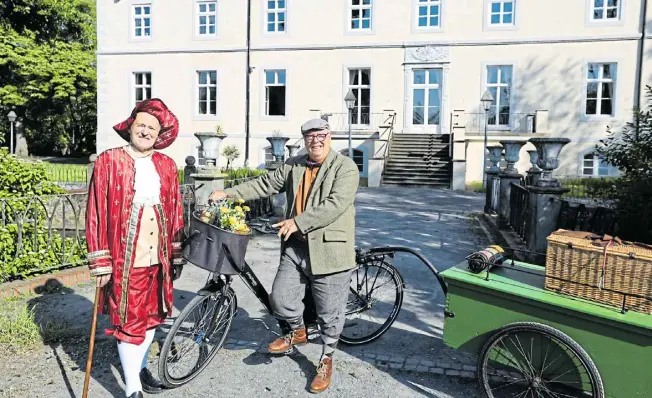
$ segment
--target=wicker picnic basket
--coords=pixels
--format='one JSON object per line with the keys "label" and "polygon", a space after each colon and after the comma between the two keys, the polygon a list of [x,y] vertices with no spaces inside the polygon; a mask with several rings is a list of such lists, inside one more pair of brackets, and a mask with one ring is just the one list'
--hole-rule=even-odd
{"label": "wicker picnic basket", "polygon": [[547,241],[545,289],[552,291],[622,308],[633,311],[652,314],[652,246],[623,241],[618,238],[578,231],[569,231],[561,229],[548,236]]}

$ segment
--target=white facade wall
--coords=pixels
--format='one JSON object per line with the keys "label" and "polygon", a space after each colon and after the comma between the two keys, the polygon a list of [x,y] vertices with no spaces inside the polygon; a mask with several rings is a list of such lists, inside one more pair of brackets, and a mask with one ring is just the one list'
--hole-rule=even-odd
{"label": "white facade wall", "polygon": [[[449,134],[451,113],[457,109],[469,114],[482,112],[479,100],[485,89],[487,65],[512,65],[510,113],[519,114],[548,110],[547,131],[537,131],[537,135],[562,136],[573,139],[562,152],[560,175],[581,175],[582,158],[606,133],[607,126],[617,128],[630,119],[636,93],[642,0],[620,0],[618,21],[594,24],[589,17],[593,0],[530,2],[514,0],[514,26],[495,28],[489,22],[490,0],[441,0],[440,4],[440,28],[418,29],[416,21],[418,0],[372,0],[371,30],[363,32],[350,32],[348,17],[350,0],[286,0],[286,33],[266,33],[266,0],[252,0],[251,35],[250,167],[264,164],[266,137],[275,129],[300,142],[299,125],[322,112],[346,113],[343,98],[347,91],[347,67],[362,67],[371,69],[371,113],[382,113],[392,109],[397,114],[394,133],[422,131],[411,126],[412,68],[439,68],[443,69],[441,121],[438,132]],[[116,2],[98,1],[98,152],[123,143],[110,127],[127,117],[135,102],[133,72],[151,72],[151,94],[164,100],[180,119],[181,131],[179,141],[166,151],[183,168],[185,155],[195,155],[198,142],[192,133],[212,130],[219,123],[228,135],[223,145],[236,145],[242,150],[237,164],[244,162],[245,128],[246,0],[217,0],[216,37],[197,38],[197,1],[123,0]],[[587,64],[599,62],[616,63],[613,116],[585,116]],[[286,116],[264,116],[264,70],[286,69]],[[217,116],[197,115],[197,70],[217,70]],[[481,181],[482,131],[466,132],[466,181]],[[134,5],[151,5],[151,37],[144,39],[132,38]],[[365,155],[365,177],[379,165],[368,160],[383,156],[384,145],[367,136],[353,142]],[[533,135],[521,132],[490,131],[490,140],[528,138]],[[643,64],[643,85],[651,81],[652,73],[649,60]],[[338,150],[346,148],[348,141],[339,137],[333,143]],[[419,61],[413,58],[418,48],[431,58]],[[652,53],[652,46],[646,42],[644,56],[647,61]],[[525,160],[520,169],[530,167]]]}

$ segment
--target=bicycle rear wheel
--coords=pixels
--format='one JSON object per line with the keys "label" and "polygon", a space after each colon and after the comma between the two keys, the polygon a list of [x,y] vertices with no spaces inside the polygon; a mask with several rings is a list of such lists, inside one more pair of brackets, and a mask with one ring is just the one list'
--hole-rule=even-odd
{"label": "bicycle rear wheel", "polygon": [[203,296],[195,296],[178,316],[171,328],[162,347],[159,360],[159,376],[163,384],[169,388],[175,388],[187,383],[192,380],[210,363],[224,343],[236,311],[236,301],[235,292],[229,288],[225,297],[222,301],[222,291]]}
{"label": "bicycle rear wheel", "polygon": [[340,336],[340,342],[349,345],[360,345],[368,343],[378,338],[388,330],[396,319],[403,303],[403,279],[397,269],[388,262],[380,260],[373,260],[361,265],[353,271],[352,278],[346,310],[346,318],[343,330]]}

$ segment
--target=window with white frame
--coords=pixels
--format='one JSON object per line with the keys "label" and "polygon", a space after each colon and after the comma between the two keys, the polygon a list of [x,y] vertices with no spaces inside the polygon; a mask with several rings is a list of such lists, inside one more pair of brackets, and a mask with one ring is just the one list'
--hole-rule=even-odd
{"label": "window with white frame", "polygon": [[270,116],[286,116],[286,70],[265,70],[265,115]]}
{"label": "window with white frame", "polygon": [[151,36],[151,4],[139,4],[132,7],[133,29],[133,37],[138,38],[147,38]]}
{"label": "window with white frame", "polygon": [[435,28],[440,27],[441,11],[441,0],[417,0],[417,28]]}
{"label": "window with white frame", "polygon": [[151,72],[134,72],[134,98],[136,104],[144,100],[151,98],[151,91],[152,87],[151,82]]}
{"label": "window with white frame", "polygon": [[585,115],[614,115],[614,94],[616,74],[616,63],[589,63],[587,70],[586,93],[586,104]]}
{"label": "window with white frame", "polygon": [[196,34],[199,36],[217,36],[217,1],[201,1],[197,3],[197,29]]}
{"label": "window with white frame", "polygon": [[591,17],[592,21],[609,21],[618,20],[620,17],[620,9],[622,0],[592,0]]}
{"label": "window with white frame", "polygon": [[514,25],[514,0],[491,0],[489,3],[489,24],[492,26],[497,26]]}
{"label": "window with white frame", "polygon": [[357,68],[355,69],[349,69],[347,93],[349,89],[352,91],[356,99],[354,107],[351,113],[351,117],[350,124],[359,125],[370,125],[370,102],[371,80],[371,69]]}
{"label": "window with white frame", "polygon": [[442,75],[442,69],[414,69],[412,79],[412,125],[440,125],[441,101]]}
{"label": "window with white frame", "polygon": [[[357,166],[360,173],[361,174],[365,173],[364,172],[364,152],[358,149],[352,148],[353,160],[354,162]],[[344,149],[340,151],[341,154],[348,157],[349,153],[348,149]]]}
{"label": "window with white frame", "polygon": [[510,65],[489,65],[486,69],[486,89],[490,92],[493,97],[493,101],[488,112],[488,124],[491,126],[509,126],[510,122],[510,100],[512,88],[512,73],[513,67]]}
{"label": "window with white frame", "polygon": [[356,31],[367,30],[371,30],[372,24],[372,0],[349,0],[350,2],[349,12],[350,22],[350,29]]}
{"label": "window with white frame", "polygon": [[272,33],[285,32],[286,28],[286,17],[287,15],[286,0],[266,0],[266,32]]}
{"label": "window with white frame", "polygon": [[613,166],[601,158],[596,154],[590,153],[583,156],[582,161],[582,176],[589,177],[605,177],[610,175],[613,168]]}
{"label": "window with white frame", "polygon": [[217,71],[197,71],[197,88],[198,92],[197,111],[198,115],[202,115],[217,116]]}

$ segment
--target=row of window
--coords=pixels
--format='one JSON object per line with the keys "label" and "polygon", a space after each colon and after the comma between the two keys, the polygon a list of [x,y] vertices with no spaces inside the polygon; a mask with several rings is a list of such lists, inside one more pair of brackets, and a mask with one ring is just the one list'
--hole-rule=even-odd
{"label": "row of window", "polygon": [[[485,0],[485,25],[496,28],[515,26],[516,22],[516,6],[520,7],[523,0]],[[442,10],[447,0],[412,0],[414,4],[414,25],[416,29],[439,29],[442,25]],[[200,37],[217,37],[218,1],[200,0],[195,3],[195,34]],[[348,0],[348,28],[352,31],[372,31],[374,24],[374,0]],[[287,0],[265,0],[264,4],[263,17],[264,30],[268,33],[283,33],[287,32],[288,16],[288,7]],[[595,23],[618,21],[622,18],[622,0],[590,0],[590,6],[588,10],[588,19]],[[133,38],[149,38],[152,34],[152,3],[140,3],[132,6]]]}
{"label": "row of window", "polygon": [[[439,126],[441,120],[443,73],[442,68],[429,68],[425,69],[413,69],[409,88],[412,126]],[[615,116],[615,103],[616,63],[589,63],[584,83],[584,97],[583,112],[585,116]],[[488,65],[485,72],[486,76],[484,86],[492,95],[493,101],[488,114],[488,124],[493,127],[509,127],[512,119],[513,65]],[[351,124],[364,126],[371,124],[371,78],[372,70],[368,68],[353,68],[348,70],[348,78],[345,90],[353,92],[356,100],[351,116]],[[281,117],[287,116],[288,106],[288,94],[287,69],[264,69],[264,116]],[[219,89],[216,69],[196,71],[196,103],[195,114],[201,116],[217,116],[218,106],[217,94]],[[134,98],[136,103],[152,96],[152,81],[151,72],[135,72],[133,82]]]}

